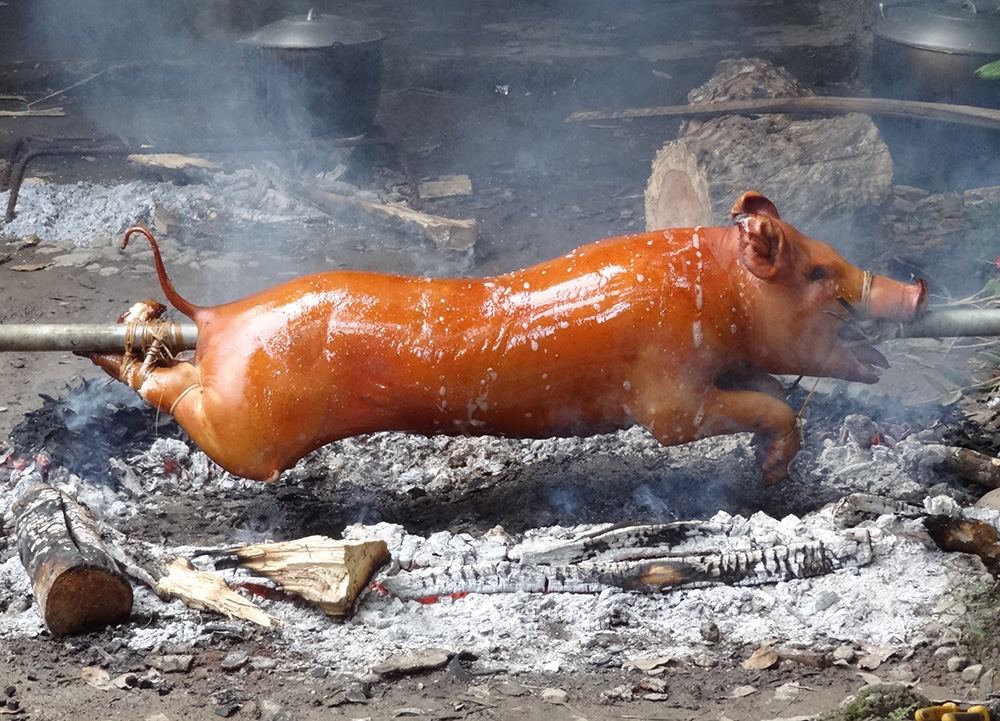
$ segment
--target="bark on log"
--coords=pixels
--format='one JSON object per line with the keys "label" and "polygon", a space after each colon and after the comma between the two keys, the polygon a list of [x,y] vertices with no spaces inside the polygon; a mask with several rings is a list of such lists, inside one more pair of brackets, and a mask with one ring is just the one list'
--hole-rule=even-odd
{"label": "bark on log", "polygon": [[240,565],[279,584],[283,591],[293,593],[316,605],[329,616],[342,617],[351,613],[357,598],[375,571],[390,559],[388,548],[383,540],[355,541],[338,541],[322,536],[312,536],[287,542],[256,544],[229,550],[228,554],[238,560]]}
{"label": "bark on log", "polygon": [[47,484],[38,484],[28,489],[12,507],[15,529],[21,560],[31,580],[36,601],[47,627],[54,636],[85,632],[120,622],[130,614],[133,600],[132,589],[118,565],[109,554],[101,538],[96,520],[89,510],[61,491]]}

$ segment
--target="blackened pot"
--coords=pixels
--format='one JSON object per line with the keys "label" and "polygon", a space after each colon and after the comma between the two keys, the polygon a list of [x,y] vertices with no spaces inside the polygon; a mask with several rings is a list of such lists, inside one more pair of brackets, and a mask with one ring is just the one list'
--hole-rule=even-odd
{"label": "blackened pot", "polygon": [[982,79],[975,75],[975,70],[985,64],[1000,59],[1000,15],[995,11],[977,10],[974,3],[927,2],[922,4],[896,4],[884,3],[873,27],[873,92],[881,96],[992,107],[1000,107],[1000,82]]}
{"label": "blackened pot", "polygon": [[271,131],[285,137],[308,136],[351,136],[364,133],[371,127],[378,109],[382,80],[384,34],[364,24],[347,18],[310,11],[307,15],[292,16],[263,27],[241,40],[251,53],[247,63],[255,96],[262,115]]}
{"label": "blackened pot", "polygon": [[[968,0],[963,3],[927,0],[881,1],[873,26],[872,67],[872,95],[882,97],[1000,108],[1000,81],[983,79],[974,74],[977,68],[1000,58],[1000,18],[995,10]],[[914,185],[938,192],[1000,183],[1000,177],[995,160],[1000,149],[1000,133],[990,130],[896,118],[877,118],[877,123],[893,157],[896,184]]]}

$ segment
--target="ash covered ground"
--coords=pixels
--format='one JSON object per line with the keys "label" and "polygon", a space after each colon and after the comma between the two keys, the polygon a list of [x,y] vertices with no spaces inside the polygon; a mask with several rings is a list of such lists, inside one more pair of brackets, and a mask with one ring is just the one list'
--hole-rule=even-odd
{"label": "ash covered ground", "polygon": [[[986,699],[993,691],[997,658],[989,643],[992,578],[976,556],[938,551],[914,519],[869,513],[856,526],[871,537],[871,562],[813,578],[756,586],[689,589],[654,596],[611,589],[591,594],[481,593],[430,603],[366,592],[353,619],[341,624],[288,602],[261,600],[286,626],[267,631],[162,601],[140,586],[132,619],[122,626],[75,638],[54,640],[45,632],[9,538],[0,557],[0,675],[6,693],[0,710],[16,718],[253,718],[691,718],[771,718],[832,709],[873,677],[913,684],[931,698]],[[739,56],[749,45],[813,83],[858,86],[855,24],[841,4],[789,7],[776,3],[716,4],[688,22],[668,16],[677,9],[634,5],[612,15],[596,9],[556,17],[547,3],[482,12],[367,4],[364,11],[394,34],[395,50],[379,121],[412,157],[420,177],[468,172],[474,194],[427,203],[425,210],[481,222],[475,254],[443,254],[412,229],[357,213],[329,217],[284,191],[283,180],[304,175],[331,182],[349,182],[390,201],[400,172],[365,174],[375,164],[338,152],[215,158],[224,168],[159,179],[108,158],[39,161],[22,191],[17,220],[2,229],[0,322],[103,322],[157,291],[146,248],[117,249],[121,231],[133,222],[154,222],[157,204],[175,216],[175,227],[162,238],[165,259],[184,295],[201,304],[224,301],[304,271],[342,267],[434,274],[491,274],[554,256],[593,239],[642,229],[642,190],[654,151],[676,131],[662,126],[566,127],[562,119],[583,107],[672,103],[710,75],[717,59]],[[379,580],[415,569],[517,556],[528,543],[579,536],[612,523],[711,519],[730,530],[710,544],[731,549],[837,536],[844,530],[825,506],[857,491],[886,496],[945,514],[979,494],[940,468],[958,418],[944,401],[955,395],[934,364],[954,362],[945,343],[893,345],[886,354],[903,371],[871,390],[830,383],[810,400],[805,417],[806,449],[791,478],[773,489],[761,486],[750,439],[735,437],[664,450],[638,429],[592,439],[525,442],[383,434],[337,443],[308,457],[273,487],[235,479],[214,468],[170,423],[154,416],[76,357],[11,353],[0,369],[0,427],[12,450],[0,470],[2,509],[27,484],[42,477],[73,490],[113,526],[138,538],[177,550],[324,533],[334,536],[371,533],[387,539],[396,559]],[[63,98],[74,126],[106,128],[117,120],[73,93]],[[439,670],[404,674],[392,657],[438,648],[454,655]],[[783,657],[772,669],[744,669],[740,663],[768,644]],[[884,443],[865,444],[866,419],[885,431]],[[60,130],[59,121],[45,119],[30,132]],[[120,684],[95,684],[95,667]],[[8,124],[1,127],[5,140],[26,130]],[[149,104],[146,117],[164,115],[162,104]],[[981,412],[989,395],[967,400]]]}

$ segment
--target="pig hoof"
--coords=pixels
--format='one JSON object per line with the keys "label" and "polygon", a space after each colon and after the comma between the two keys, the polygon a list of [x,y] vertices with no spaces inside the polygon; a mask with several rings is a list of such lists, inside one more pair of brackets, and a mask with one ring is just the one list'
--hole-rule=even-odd
{"label": "pig hoof", "polygon": [[798,428],[796,427],[785,435],[762,445],[763,457],[762,465],[763,473],[763,481],[765,485],[774,485],[788,476],[790,467],[801,447],[801,443]]}

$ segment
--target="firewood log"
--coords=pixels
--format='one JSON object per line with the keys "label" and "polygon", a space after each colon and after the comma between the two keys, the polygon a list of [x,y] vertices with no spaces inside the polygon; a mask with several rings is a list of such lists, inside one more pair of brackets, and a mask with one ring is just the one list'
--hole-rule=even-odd
{"label": "firewood log", "polygon": [[130,614],[133,601],[132,589],[118,565],[109,554],[102,541],[96,520],[90,510],[59,490],[46,484],[37,484],[26,491],[12,508],[15,532],[21,560],[31,580],[36,601],[47,627],[54,636],[73,634],[96,629],[122,621]]}

